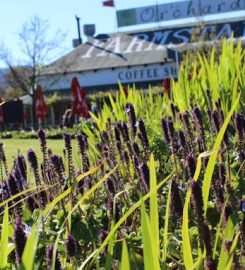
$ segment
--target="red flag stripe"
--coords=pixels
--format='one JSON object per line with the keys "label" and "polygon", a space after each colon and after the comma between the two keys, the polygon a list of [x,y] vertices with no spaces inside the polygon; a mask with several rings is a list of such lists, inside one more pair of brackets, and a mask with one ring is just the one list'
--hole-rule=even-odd
{"label": "red flag stripe", "polygon": [[109,1],[104,1],[103,4],[103,6],[112,7],[114,7],[114,1],[112,0],[107,0]]}

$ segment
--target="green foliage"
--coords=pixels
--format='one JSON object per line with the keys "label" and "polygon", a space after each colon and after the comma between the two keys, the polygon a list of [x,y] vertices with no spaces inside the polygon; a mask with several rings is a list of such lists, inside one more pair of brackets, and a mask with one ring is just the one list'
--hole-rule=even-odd
{"label": "green foliage", "polygon": [[9,224],[8,226],[9,218],[8,207],[6,207],[4,213],[3,221],[2,226],[1,236],[0,249],[0,269],[7,267],[8,250],[8,246],[9,228]]}
{"label": "green foliage", "polygon": [[[230,269],[237,266],[243,267],[242,253],[244,249],[243,238],[244,214],[239,205],[244,195],[243,183],[245,172],[244,166],[245,140],[244,127],[239,127],[239,116],[244,115],[244,51],[239,43],[235,45],[224,41],[221,56],[217,58],[214,48],[209,58],[201,54],[197,56],[198,61],[192,63],[186,62],[181,68],[178,82],[171,81],[172,89],[171,98],[150,89],[146,92],[136,90],[134,86],[125,94],[120,83],[118,93],[109,95],[98,116],[91,113],[91,121],[83,123],[68,131],[71,136],[66,135],[64,147],[62,140],[52,141],[39,138],[41,149],[37,155],[43,166],[28,164],[23,177],[19,161],[20,157],[16,158],[19,141],[12,139],[14,145],[14,166],[7,150],[11,140],[4,140],[6,147],[0,147],[1,198],[0,202],[1,216],[0,268],[57,269],[59,264],[65,269],[206,269],[208,264],[217,265],[218,269]],[[14,220],[20,215],[25,229],[30,228],[20,267],[14,258],[13,239],[15,233]],[[45,134],[46,138],[63,137],[63,130],[47,130]],[[21,185],[23,189],[15,192],[16,186],[11,179],[10,172],[15,176],[18,189]],[[24,148],[33,147],[34,139],[22,143]],[[47,246],[52,246],[53,253],[47,258],[46,250]],[[36,132],[22,135],[37,137]],[[68,243],[71,236],[75,238],[75,243]],[[134,110],[134,115],[127,109],[130,105]],[[62,157],[63,165],[56,167]],[[164,120],[167,127],[167,133],[164,133]],[[193,72],[191,80],[189,76],[189,72]],[[185,139],[181,141],[181,132]],[[189,125],[185,124],[188,117]],[[55,156],[56,151],[61,157]]]}

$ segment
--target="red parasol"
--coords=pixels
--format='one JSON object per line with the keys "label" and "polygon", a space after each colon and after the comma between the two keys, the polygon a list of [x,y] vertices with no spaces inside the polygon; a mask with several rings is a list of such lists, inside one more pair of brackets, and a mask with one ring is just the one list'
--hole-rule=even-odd
{"label": "red parasol", "polygon": [[126,86],[122,86],[123,91],[126,97],[128,96],[128,90]]}
{"label": "red parasol", "polygon": [[171,87],[170,82],[170,78],[165,78],[163,81],[163,89],[164,93],[168,95],[169,99],[170,97]]}
{"label": "red parasol", "polygon": [[48,109],[48,107],[44,100],[44,97],[42,87],[39,85],[37,85],[35,97],[35,104],[36,112],[36,116],[38,119],[42,119],[46,118]]}
{"label": "red parasol", "polygon": [[71,111],[72,109],[72,114],[75,115],[81,116],[85,118],[88,118],[89,116],[89,110],[88,101],[86,97],[86,92],[84,88],[80,87],[77,77],[73,77],[71,84],[72,102],[72,106]]}

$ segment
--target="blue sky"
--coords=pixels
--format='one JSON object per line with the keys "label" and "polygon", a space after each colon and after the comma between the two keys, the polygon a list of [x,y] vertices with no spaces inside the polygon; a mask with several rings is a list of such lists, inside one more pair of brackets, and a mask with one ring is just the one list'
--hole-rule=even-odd
{"label": "blue sky", "polygon": [[[117,29],[115,10],[114,8],[104,7],[102,5],[103,0],[1,0],[0,19],[0,42],[3,41],[6,45],[12,51],[15,58],[20,58],[21,54],[19,47],[17,35],[23,24],[26,21],[32,16],[37,15],[43,19],[48,20],[50,25],[50,33],[54,32],[58,28],[66,32],[67,32],[67,38],[64,44],[68,51],[72,49],[72,39],[77,37],[77,27],[75,17],[76,15],[81,18],[81,25],[91,23],[96,23],[96,34],[103,33],[114,32],[120,29]],[[135,7],[140,7],[153,4],[171,2],[171,0],[160,0],[156,1],[148,0],[115,0],[117,10]],[[143,25],[137,28],[145,28],[155,26],[153,25]],[[132,29],[132,28],[121,28],[121,31],[123,30]],[[0,66],[4,66],[1,62]],[[137,27],[133,27],[134,30]]]}

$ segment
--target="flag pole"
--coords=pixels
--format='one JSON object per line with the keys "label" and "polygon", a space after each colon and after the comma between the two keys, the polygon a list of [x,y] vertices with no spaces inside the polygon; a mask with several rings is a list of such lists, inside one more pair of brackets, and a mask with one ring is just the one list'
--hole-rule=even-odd
{"label": "flag pole", "polygon": [[[116,11],[118,9],[116,8],[116,0],[113,1],[114,4],[114,8],[115,8],[115,23],[114,23],[114,27],[116,27],[116,34],[118,32],[117,13]],[[115,28],[114,29],[115,29]]]}

